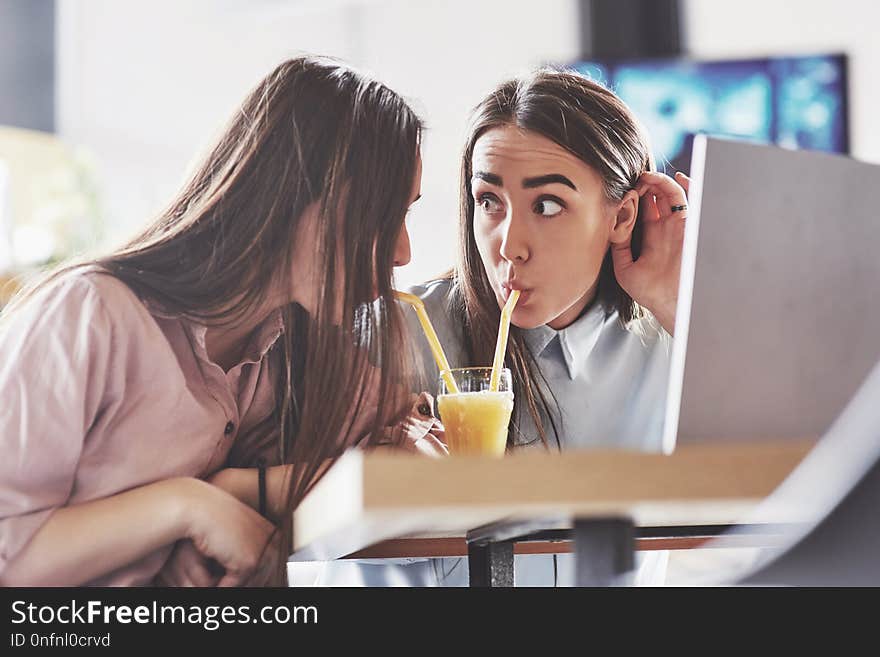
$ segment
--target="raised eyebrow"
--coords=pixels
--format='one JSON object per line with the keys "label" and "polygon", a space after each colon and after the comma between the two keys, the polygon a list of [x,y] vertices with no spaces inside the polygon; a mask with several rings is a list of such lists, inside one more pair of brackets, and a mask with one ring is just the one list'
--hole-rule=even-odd
{"label": "raised eyebrow", "polygon": [[549,184],[558,183],[565,185],[577,192],[577,189],[575,185],[570,179],[563,175],[559,174],[548,174],[546,175],[523,179],[522,184],[523,188],[527,189],[534,188]]}
{"label": "raised eyebrow", "polygon": [[472,179],[479,179],[496,186],[503,187],[503,180],[499,175],[487,172],[481,171],[475,171],[472,175]]}

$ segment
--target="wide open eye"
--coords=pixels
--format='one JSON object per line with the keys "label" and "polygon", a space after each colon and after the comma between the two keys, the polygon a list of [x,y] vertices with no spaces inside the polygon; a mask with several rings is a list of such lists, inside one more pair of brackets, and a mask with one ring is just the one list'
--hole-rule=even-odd
{"label": "wide open eye", "polygon": [[503,206],[499,199],[495,195],[488,193],[481,194],[476,200],[481,211],[487,214],[494,214],[503,211]]}
{"label": "wide open eye", "polygon": [[550,198],[541,198],[534,206],[534,212],[542,216],[551,217],[558,215],[566,208],[559,200]]}

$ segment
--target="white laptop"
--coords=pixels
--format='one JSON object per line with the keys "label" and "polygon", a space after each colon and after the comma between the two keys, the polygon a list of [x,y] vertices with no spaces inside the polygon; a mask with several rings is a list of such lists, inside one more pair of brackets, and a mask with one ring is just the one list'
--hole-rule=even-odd
{"label": "white laptop", "polygon": [[818,438],[825,432],[880,358],[880,167],[840,156],[698,136],[694,144],[687,220],[664,435],[665,451],[688,442]]}

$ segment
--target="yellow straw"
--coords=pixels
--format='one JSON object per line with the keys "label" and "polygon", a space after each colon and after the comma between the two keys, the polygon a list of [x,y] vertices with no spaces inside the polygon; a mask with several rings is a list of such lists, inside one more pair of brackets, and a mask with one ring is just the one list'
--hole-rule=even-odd
{"label": "yellow straw", "polygon": [[490,384],[490,391],[497,392],[499,386],[508,337],[509,329],[512,313],[520,295],[520,290],[512,290],[510,295],[502,310],[491,375]]}
{"label": "yellow straw", "polygon": [[423,301],[415,295],[394,290],[395,297],[410,304],[415,310],[442,377],[450,393],[454,394],[460,392],[451,373],[451,369],[436,333],[427,314]]}

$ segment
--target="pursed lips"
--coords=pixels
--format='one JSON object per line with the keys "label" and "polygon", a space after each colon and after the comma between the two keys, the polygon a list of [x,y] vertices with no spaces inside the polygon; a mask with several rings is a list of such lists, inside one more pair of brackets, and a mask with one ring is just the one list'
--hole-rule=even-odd
{"label": "pursed lips", "polygon": [[508,280],[501,283],[501,295],[505,303],[513,290],[520,290],[520,297],[517,306],[524,304],[532,290],[520,281],[512,280]]}

